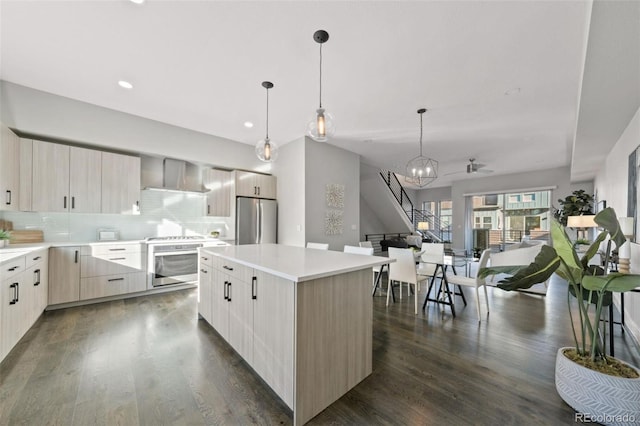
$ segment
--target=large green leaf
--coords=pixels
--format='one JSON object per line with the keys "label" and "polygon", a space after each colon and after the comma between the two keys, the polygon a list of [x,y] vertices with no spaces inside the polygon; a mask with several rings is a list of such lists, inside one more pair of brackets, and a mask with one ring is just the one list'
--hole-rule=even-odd
{"label": "large green leaf", "polygon": [[551,232],[554,249],[563,260],[566,266],[566,270],[565,273],[570,274],[571,277],[563,276],[564,279],[571,282],[580,282],[582,277],[583,270],[582,265],[564,228],[560,223],[555,220],[552,220],[551,227]]}
{"label": "large green leaf", "polygon": [[498,287],[504,290],[509,291],[521,289],[527,289],[535,284],[544,282],[549,278],[558,267],[561,261],[555,250],[549,246],[543,245],[539,253],[531,264],[526,267],[521,269],[513,276],[503,279],[498,283]]}
{"label": "large green leaf", "polygon": [[583,287],[588,290],[594,290],[599,291],[604,290],[612,292],[625,292],[640,286],[640,275],[632,274],[613,273],[605,276],[585,276],[582,283]]}
{"label": "large green leaf", "polygon": [[583,269],[588,269],[590,259],[599,251],[600,245],[607,237],[607,233],[604,232],[599,234],[595,241],[593,242],[587,251],[581,259],[581,264]]}
{"label": "large green leaf", "polygon": [[605,229],[609,234],[611,240],[615,242],[617,249],[626,241],[626,238],[621,231],[619,223],[614,209],[609,207],[601,211],[595,216],[594,220],[597,224]]}
{"label": "large green leaf", "polygon": [[[598,300],[598,293],[594,291],[588,290],[582,286],[578,284],[578,288],[582,291],[582,300],[588,303],[597,304]],[[612,304],[612,292],[607,291],[602,294],[602,306],[608,306]],[[573,286],[568,287],[569,292],[572,296],[576,297],[576,292]]]}

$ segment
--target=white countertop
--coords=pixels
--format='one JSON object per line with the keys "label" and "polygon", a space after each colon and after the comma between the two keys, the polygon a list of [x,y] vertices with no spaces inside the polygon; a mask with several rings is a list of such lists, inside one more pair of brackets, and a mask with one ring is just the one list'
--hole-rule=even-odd
{"label": "white countertop", "polygon": [[297,282],[301,282],[310,280],[373,267],[379,265],[395,262],[395,259],[390,259],[383,257],[352,254],[335,251],[312,249],[275,244],[254,244],[222,247],[210,247],[200,248],[200,250],[285,279]]}

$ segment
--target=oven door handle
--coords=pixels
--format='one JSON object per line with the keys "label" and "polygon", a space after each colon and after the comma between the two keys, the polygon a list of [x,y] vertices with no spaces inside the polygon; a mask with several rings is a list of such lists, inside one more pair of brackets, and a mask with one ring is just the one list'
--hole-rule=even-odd
{"label": "oven door handle", "polygon": [[175,251],[159,252],[155,252],[154,251],[153,256],[157,257],[162,256],[184,255],[189,255],[196,254],[197,256],[197,251],[186,250],[184,251]]}

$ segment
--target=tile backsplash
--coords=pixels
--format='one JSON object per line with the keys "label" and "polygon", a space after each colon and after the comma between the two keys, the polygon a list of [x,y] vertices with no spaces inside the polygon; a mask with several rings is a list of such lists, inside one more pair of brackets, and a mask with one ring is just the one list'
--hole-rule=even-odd
{"label": "tile backsplash", "polygon": [[140,215],[61,213],[31,212],[0,212],[3,219],[11,221],[14,229],[43,230],[45,241],[52,242],[85,242],[97,240],[98,230],[111,229],[118,231],[121,240],[129,240],[142,239],[149,236],[206,235],[213,231],[219,231],[221,238],[233,238],[235,233],[234,222],[231,217],[205,217],[206,195],[195,193],[143,190],[141,192]]}

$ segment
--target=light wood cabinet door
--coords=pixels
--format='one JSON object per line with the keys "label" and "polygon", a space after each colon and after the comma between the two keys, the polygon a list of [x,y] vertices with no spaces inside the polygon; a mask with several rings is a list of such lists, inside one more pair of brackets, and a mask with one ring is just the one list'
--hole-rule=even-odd
{"label": "light wood cabinet door", "polygon": [[253,361],[253,326],[254,320],[252,299],[251,296],[251,283],[229,276],[228,277],[227,291],[229,304],[229,335],[227,340],[238,353],[242,357],[252,366]]}
{"label": "light wood cabinet door", "polygon": [[56,304],[77,301],[80,299],[80,246],[71,246],[69,247],[55,247],[50,249],[49,256],[49,304]]}
{"label": "light wood cabinet door", "polygon": [[212,302],[211,306],[212,314],[211,313],[212,320],[211,324],[224,339],[228,341],[229,333],[229,303],[227,300],[227,287],[228,279],[227,275],[223,273],[219,270],[214,268],[212,270]]}
{"label": "light wood cabinet door", "polygon": [[207,199],[206,216],[228,217],[231,215],[231,202],[232,190],[234,185],[234,181],[232,172],[213,169],[205,169],[203,172],[203,184],[208,191],[206,195]]}
{"label": "light wood cabinet door", "polygon": [[0,284],[0,302],[2,306],[0,310],[0,361],[5,357],[20,339],[28,327],[25,328],[25,324],[28,323],[28,309],[24,293],[25,289],[24,277],[26,276],[24,271],[4,280]]}
{"label": "light wood cabinet door", "polygon": [[236,171],[235,183],[236,189],[236,196],[241,196],[274,199],[276,198],[276,179],[274,176],[242,171]]}
{"label": "light wood cabinet door", "polygon": [[7,127],[1,124],[0,149],[0,210],[18,210],[20,201],[19,187],[20,183],[19,179],[20,177],[20,139]]}
{"label": "light wood cabinet door", "polygon": [[69,193],[70,199],[70,211],[81,213],[101,213],[101,182],[102,152],[100,151],[75,147],[70,147]]}
{"label": "light wood cabinet door", "polygon": [[102,213],[129,214],[139,214],[140,186],[140,158],[126,155],[102,152]]}
{"label": "light wood cabinet door", "polygon": [[69,183],[70,147],[58,144],[40,141],[33,141],[32,209],[35,211],[50,212],[64,212],[69,210],[70,201],[69,198]]}
{"label": "light wood cabinet door", "polygon": [[198,311],[201,317],[210,324],[212,324],[212,300],[213,296],[212,287],[212,268],[209,266],[201,262],[199,268],[198,295]]}
{"label": "light wood cabinet door", "polygon": [[295,304],[294,295],[294,290],[296,283],[259,271],[255,270],[256,280],[253,290],[254,299],[253,300],[253,360],[252,367],[284,401],[289,407],[293,408],[294,370],[294,326],[295,322],[294,309]]}
{"label": "light wood cabinet door", "polygon": [[258,196],[261,198],[276,199],[276,191],[277,181],[275,176],[256,174],[256,184],[258,188]]}
{"label": "light wood cabinet door", "polygon": [[20,145],[19,149],[20,153],[20,191],[19,211],[32,211],[32,189],[33,167],[33,141],[29,139],[20,139]]}

